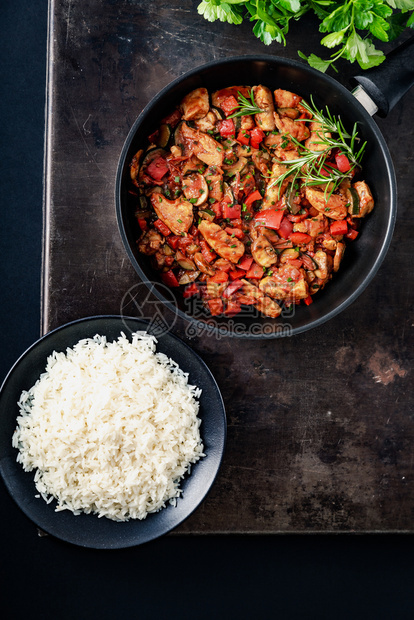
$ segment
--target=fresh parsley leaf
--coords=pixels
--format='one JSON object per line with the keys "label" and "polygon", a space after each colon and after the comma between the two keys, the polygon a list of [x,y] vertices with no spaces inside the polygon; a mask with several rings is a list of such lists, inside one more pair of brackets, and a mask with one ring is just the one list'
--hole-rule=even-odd
{"label": "fresh parsley leaf", "polygon": [[344,38],[345,32],[344,30],[340,30],[342,31],[330,33],[321,40],[321,44],[329,48],[332,48],[340,44]]}
{"label": "fresh parsley leaf", "polygon": [[407,25],[407,14],[402,12],[398,13],[395,13],[387,19],[389,25],[388,36],[389,41],[393,41],[399,37],[405,29]]}
{"label": "fresh parsley leaf", "polygon": [[382,18],[374,17],[373,22],[369,26],[370,31],[375,37],[384,42],[388,41],[388,36],[387,31],[389,28],[389,24]]}
{"label": "fresh parsley leaf", "polygon": [[407,27],[414,28],[414,0],[348,0],[341,2],[337,0],[203,0],[197,7],[198,13],[209,21],[220,21],[238,25],[248,18],[253,25],[253,33],[266,45],[276,42],[285,45],[291,19],[299,20],[306,12],[312,11],[320,21],[319,28],[320,32],[325,34],[320,43],[333,51],[331,57],[325,60],[314,54],[307,56],[299,51],[299,56],[305,60],[313,67],[324,72],[331,67],[336,70],[334,63],[340,58],[359,63],[363,69],[381,64],[385,57],[383,53],[375,48],[374,41],[385,42],[395,40]]}
{"label": "fresh parsley leaf", "polygon": [[243,18],[241,14],[230,6],[229,2],[223,3],[219,6],[214,0],[205,0],[199,4],[197,8],[198,13],[204,17],[207,20],[212,22],[218,20],[232,24],[242,24]]}
{"label": "fresh parsley leaf", "polygon": [[324,19],[319,28],[320,32],[328,32],[337,31],[341,30],[350,26],[352,22],[352,4],[346,3],[336,9]]}
{"label": "fresh parsley leaf", "polygon": [[279,0],[279,2],[276,1],[272,3],[276,6],[279,4],[281,7],[291,11],[293,13],[298,12],[301,8],[301,4],[300,0]]}
{"label": "fresh parsley leaf", "polygon": [[403,10],[403,11],[412,10],[414,9],[414,0],[387,0],[387,4],[391,6],[390,7]]}
{"label": "fresh parsley leaf", "polygon": [[302,59],[307,60],[308,64],[312,67],[322,72],[326,72],[330,65],[330,61],[326,61],[322,59],[314,54],[312,54],[308,57],[304,54],[298,50],[298,54]]}

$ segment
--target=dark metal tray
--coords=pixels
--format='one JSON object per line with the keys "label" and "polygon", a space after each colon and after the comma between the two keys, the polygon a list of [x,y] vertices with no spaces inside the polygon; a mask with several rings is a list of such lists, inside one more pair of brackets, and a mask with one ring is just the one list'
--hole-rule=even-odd
{"label": "dark metal tray", "polygon": [[[43,277],[43,333],[73,319],[98,314],[127,314],[151,319],[158,312],[167,326],[192,346],[210,367],[223,393],[229,421],[227,450],[219,477],[205,503],[176,531],[181,533],[394,532],[413,531],[414,503],[414,432],[411,361],[413,347],[411,310],[413,306],[411,281],[413,204],[412,189],[412,157],[414,92],[410,92],[386,120],[378,121],[393,156],[399,185],[399,216],[391,249],[374,281],[350,308],[327,324],[296,337],[269,341],[248,341],[188,333],[187,325],[151,299],[129,262],[116,223],[114,189],[118,159],[130,126],[148,101],[165,85],[188,69],[213,59],[249,53],[272,54],[297,59],[297,48],[308,54],[317,48],[318,33],[311,15],[292,27],[287,48],[274,45],[266,49],[252,34],[249,23],[237,27],[219,23],[209,24],[196,14],[197,1],[154,2],[91,0],[87,3],[53,0],[50,4],[48,94],[46,145]],[[353,69],[345,65],[338,79],[346,85]]]}

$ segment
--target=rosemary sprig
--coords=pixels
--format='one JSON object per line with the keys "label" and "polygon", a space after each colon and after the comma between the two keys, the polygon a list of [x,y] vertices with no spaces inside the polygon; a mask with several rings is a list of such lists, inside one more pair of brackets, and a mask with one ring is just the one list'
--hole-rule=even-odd
{"label": "rosemary sprig", "polygon": [[[287,168],[286,172],[274,179],[269,186],[279,185],[279,198],[280,196],[281,188],[284,181],[293,175],[292,184],[300,177],[305,186],[326,185],[325,193],[328,198],[337,188],[343,180],[351,177],[355,167],[359,166],[366,146],[365,141],[357,151],[358,134],[356,122],[351,134],[347,132],[340,118],[333,116],[326,106],[326,115],[316,107],[311,96],[311,106],[302,100],[301,105],[313,115],[310,121],[319,123],[320,129],[315,133],[320,140],[313,140],[314,144],[322,145],[326,148],[317,151],[313,151],[293,137],[288,135],[289,140],[296,146],[299,157],[289,161],[276,161]],[[350,170],[346,172],[342,172],[328,162],[332,149],[336,149],[347,157],[351,165]],[[297,119],[299,123],[310,119]]]}
{"label": "rosemary sprig", "polygon": [[258,114],[263,112],[264,110],[258,107],[255,102],[254,98],[253,89],[250,89],[249,96],[250,100],[243,95],[239,90],[237,99],[238,101],[238,110],[227,117],[229,119],[242,116]]}

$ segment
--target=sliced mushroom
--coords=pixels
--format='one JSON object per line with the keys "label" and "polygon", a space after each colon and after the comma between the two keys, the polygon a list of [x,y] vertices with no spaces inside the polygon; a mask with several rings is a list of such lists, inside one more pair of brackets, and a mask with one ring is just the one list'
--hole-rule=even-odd
{"label": "sliced mushroom", "polygon": [[200,274],[200,271],[183,271],[183,273],[179,275],[178,281],[179,285],[184,285],[196,281]]}
{"label": "sliced mushroom", "polygon": [[270,242],[264,235],[260,235],[252,242],[251,249],[252,255],[256,263],[266,268],[267,268],[276,263],[278,259],[278,255]]}
{"label": "sliced mushroom", "polygon": [[178,250],[175,255],[175,259],[180,266],[182,268],[188,271],[193,271],[197,268],[196,267],[193,261],[185,256],[182,252]]}
{"label": "sliced mushroom", "polygon": [[202,174],[198,173],[192,173],[184,177],[182,184],[182,188],[184,195],[190,202],[196,206],[200,206],[206,202],[208,195],[208,187],[207,183],[205,179]]}
{"label": "sliced mushroom", "polygon": [[201,252],[196,252],[193,257],[195,264],[200,271],[210,276],[212,276],[215,274],[215,270],[204,258]]}
{"label": "sliced mushroom", "polygon": [[241,173],[244,169],[248,161],[245,157],[239,157],[239,159],[234,163],[230,165],[223,165],[223,168],[226,172],[227,176],[233,176],[237,173]]}
{"label": "sliced mushroom", "polygon": [[140,167],[140,162],[143,154],[143,150],[141,148],[134,156],[131,162],[130,167],[130,173],[131,179],[134,184],[138,186],[137,179]]}
{"label": "sliced mushroom", "polygon": [[204,176],[207,182],[209,198],[211,198],[217,201],[221,201],[223,197],[223,174],[221,170],[214,166],[208,167],[204,173]]}
{"label": "sliced mushroom", "polygon": [[338,271],[345,251],[345,244],[341,242],[338,242],[336,248],[334,257],[333,262],[333,269],[336,273]]}
{"label": "sliced mushroom", "polygon": [[330,263],[328,255],[322,250],[318,250],[313,257],[318,266],[318,270],[315,270],[315,275],[320,279],[324,280],[328,277],[329,273],[329,263]]}
{"label": "sliced mushroom", "polygon": [[210,110],[205,116],[195,121],[195,125],[198,130],[205,132],[214,131],[218,118],[214,110]]}

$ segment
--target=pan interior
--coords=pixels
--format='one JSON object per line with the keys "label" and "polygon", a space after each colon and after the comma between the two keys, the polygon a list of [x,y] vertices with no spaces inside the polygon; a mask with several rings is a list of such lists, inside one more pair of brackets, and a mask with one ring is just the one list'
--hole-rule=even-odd
{"label": "pan interior", "polygon": [[[181,77],[158,94],[147,107],[132,127],[120,159],[117,183],[117,211],[120,229],[124,244],[134,267],[143,280],[155,283],[154,292],[165,303],[172,306],[163,294],[159,276],[146,257],[139,254],[136,248],[136,240],[139,233],[134,216],[134,209],[129,192],[129,163],[139,148],[145,148],[148,135],[155,130],[161,118],[170,112],[188,92],[204,85],[210,92],[231,85],[266,85],[272,90],[280,88],[292,91],[307,99],[312,95],[315,103],[320,108],[327,106],[333,114],[339,115],[349,131],[357,121],[359,137],[368,143],[364,157],[362,178],[367,181],[373,193],[375,201],[374,211],[363,222],[361,233],[356,241],[348,244],[341,268],[320,294],[315,295],[313,304],[309,306],[296,306],[293,313],[287,313],[276,321],[256,314],[237,315],[233,320],[238,326],[236,331],[230,325],[230,334],[252,337],[275,337],[303,331],[320,324],[337,314],[355,300],[374,276],[385,255],[392,235],[396,206],[396,192],[393,168],[387,147],[375,123],[351,93],[330,77],[293,61],[268,56],[263,58],[247,57],[228,59],[208,64]],[[174,289],[176,312],[188,319],[209,320],[198,307],[191,307]],[[229,331],[229,318],[214,317],[214,326]]]}

